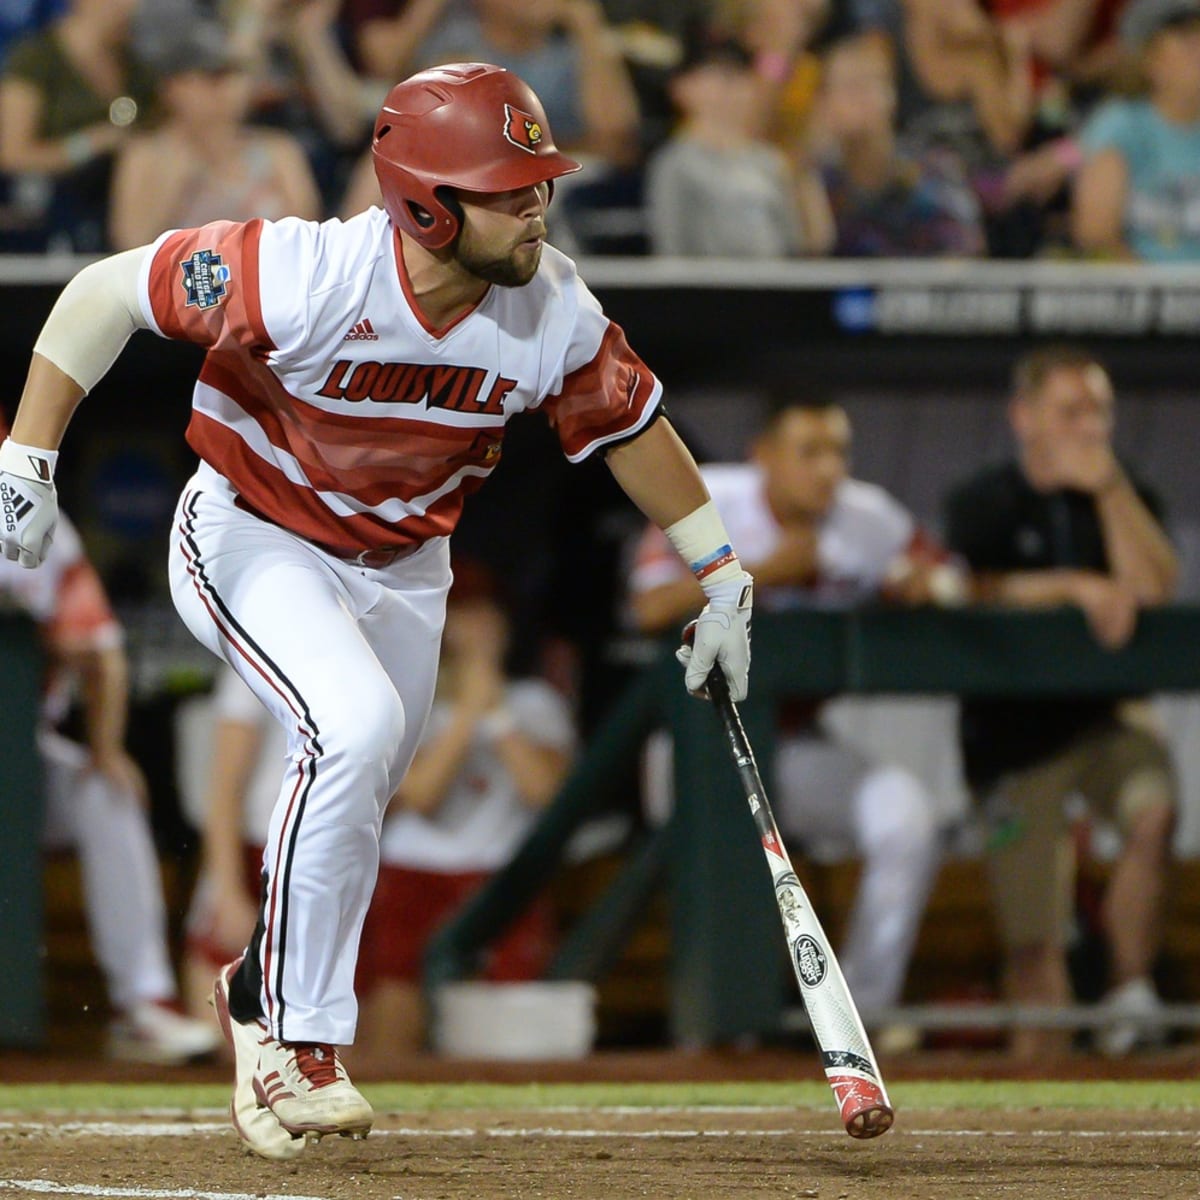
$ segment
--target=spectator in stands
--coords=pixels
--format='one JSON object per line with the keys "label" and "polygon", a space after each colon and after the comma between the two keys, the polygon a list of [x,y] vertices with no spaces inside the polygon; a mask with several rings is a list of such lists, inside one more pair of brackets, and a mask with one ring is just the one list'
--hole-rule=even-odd
{"label": "spectator in stands", "polygon": [[[1064,954],[1073,889],[1069,804],[1078,795],[1119,827],[1125,841],[1107,890],[1105,912],[1112,968],[1111,1023],[1098,1033],[1098,1045],[1109,1054],[1128,1052],[1142,1033],[1136,1018],[1153,1016],[1160,1004],[1151,976],[1161,937],[1161,908],[1177,794],[1172,769],[1162,738],[1133,719],[1129,706],[1108,698],[965,701],[961,711],[962,750],[968,779],[982,800],[989,831],[988,858],[998,920],[1006,950],[1005,987],[1010,1001],[1062,1006],[1072,995]],[[1112,449],[1114,401],[1110,378],[1092,354],[1069,346],[1035,350],[1017,363],[1009,413],[1017,444],[1017,459],[985,471],[952,491],[946,505],[948,540],[975,571],[975,591],[982,601],[1029,609],[1073,605],[1081,609],[1097,642],[1114,650],[1131,639],[1140,607],[1163,603],[1172,596],[1179,568],[1153,494],[1132,480]],[[1014,1034],[1012,1051],[1029,1060],[1063,1047],[1057,1032],[1027,1029]]]}
{"label": "spectator in stands", "polygon": [[949,148],[931,148],[913,156],[899,148],[895,134],[896,88],[891,46],[881,34],[869,33],[842,40],[826,51],[819,117],[819,137],[825,140],[823,179],[837,231],[832,253],[841,256],[973,256],[985,253],[986,245],[978,202],[966,182],[962,168]]}
{"label": "spectator in stands", "polygon": [[1034,76],[1027,31],[999,22],[986,11],[981,0],[903,0],[903,20],[894,30],[898,72],[898,128],[906,144],[913,149],[932,147],[949,148],[964,166],[968,180],[983,208],[990,255],[1009,257],[1028,256],[1041,246],[1042,218],[1038,205],[1021,203],[1007,181],[1010,163],[1028,147],[1035,120]]}
{"label": "spectator in stands", "polygon": [[54,248],[84,252],[104,249],[111,154],[125,141],[136,118],[145,115],[153,93],[153,78],[131,58],[128,42],[130,20],[136,0],[72,0],[65,14],[51,25],[12,46],[0,80],[0,168],[11,174],[46,177],[57,181],[47,223]]}
{"label": "spectator in stands", "polygon": [[1127,0],[987,0],[987,7],[1003,26],[1013,29],[1026,45],[1039,80],[1054,76],[1075,84],[1089,85],[1109,82],[1119,70],[1120,51],[1116,31],[1117,20]]}
{"label": "spectator in stands", "polygon": [[410,0],[393,22],[369,22],[360,35],[360,56],[368,75],[392,81],[427,66],[458,61],[487,61],[519,73],[539,95],[555,131],[556,143],[568,153],[592,155],[607,163],[626,164],[636,159],[638,147],[638,111],[636,94],[599,0],[473,0],[456,6],[449,0]]}
{"label": "spectator in stands", "polygon": [[1073,235],[1079,248],[1091,254],[1163,262],[1200,260],[1200,0],[1132,0],[1122,16],[1119,32],[1128,49],[1140,56],[1148,89],[1144,99],[1111,99],[1094,114],[1081,133],[1086,161],[1076,181],[1072,217]]}
{"label": "spectator in stands", "polygon": [[[430,934],[517,850],[540,810],[553,798],[565,776],[574,746],[572,722],[564,701],[549,684],[533,679],[512,680],[504,673],[509,623],[492,574],[479,564],[459,558],[449,596],[435,703],[420,748],[386,815],[381,840],[381,867],[375,895],[363,929],[356,986],[360,1001],[360,1025],[354,1052],[375,1069],[385,1069],[396,1057],[423,1047],[425,1023],[420,987],[421,957]],[[553,931],[548,906],[536,901],[495,946],[483,973],[495,982],[535,979],[548,959]]]}
{"label": "spectator in stands", "polygon": [[[850,425],[845,411],[834,404],[806,401],[790,390],[779,397],[747,463],[702,467],[711,495],[755,578],[759,611],[852,607],[887,595],[903,603],[955,602],[962,587],[961,573],[917,525],[911,514],[881,488],[849,477]],[[925,784],[895,765],[871,761],[822,733],[818,720],[820,703],[806,699],[787,702],[781,707],[772,796],[781,832],[788,843],[826,857],[862,857],[863,871],[839,960],[853,993],[870,1022],[899,1001],[913,944],[939,860],[940,832]],[[671,561],[668,540],[648,529],[639,548],[631,580],[633,618],[641,632],[661,633],[678,628],[695,602],[695,583]],[[670,778],[661,740],[651,748],[651,808],[660,809]]]}
{"label": "spectator in stands", "polygon": [[641,160],[667,138],[675,122],[675,112],[669,91],[670,79],[682,59],[689,33],[709,19],[712,0],[603,0],[603,7],[614,37],[619,45],[638,99]]}
{"label": "spectator in stands", "polygon": [[232,669],[223,663],[211,697],[192,702],[181,710],[177,753],[180,769],[180,788],[186,815],[202,833],[202,861],[185,926],[184,984],[190,1013],[215,1025],[215,1014],[210,1001],[214,975],[249,944],[258,913],[263,850],[287,755],[286,738],[282,729]]}
{"label": "spectator in stands", "polygon": [[[997,24],[976,0],[904,0],[905,18],[901,56],[910,73],[909,94],[901,110],[902,125],[906,133],[927,125],[930,136],[939,137],[939,124],[958,141],[983,139],[979,150],[1008,158],[1022,147],[1033,114],[1028,37],[1012,27]],[[940,106],[957,108],[956,117]]]}
{"label": "spectator in stands", "polygon": [[759,84],[749,51],[737,40],[703,32],[693,40],[686,59],[671,82],[671,93],[683,121],[673,136],[652,155],[647,165],[646,196],[653,253],[666,255],[777,258],[800,253],[823,254],[832,242],[832,223],[820,179],[811,168],[797,176],[783,153],[763,137]]}
{"label": "spectator in stands", "polygon": [[[43,771],[46,849],[74,848],[80,861],[84,905],[94,952],[105,978],[115,1016],[108,1030],[106,1053],[115,1059],[173,1065],[213,1053],[219,1040],[215,1029],[176,1012],[176,990],[167,943],[167,925],[158,864],[148,818],[146,781],[124,748],[128,667],[122,645],[122,633],[73,525],[62,517],[43,571],[34,573],[0,557],[0,605],[28,614],[39,626],[49,667],[36,747]],[[78,744],[56,731],[70,707],[76,682],[80,688],[86,744]]]}
{"label": "spectator in stands", "polygon": [[248,127],[244,122],[248,77],[234,58],[219,25],[198,26],[160,55],[159,101],[164,121],[153,131],[134,137],[122,150],[115,169],[111,210],[111,242],[118,251],[149,243],[166,229],[199,226],[213,220],[277,219],[290,214],[312,220],[320,216],[320,200],[308,163],[299,144],[287,134]]}

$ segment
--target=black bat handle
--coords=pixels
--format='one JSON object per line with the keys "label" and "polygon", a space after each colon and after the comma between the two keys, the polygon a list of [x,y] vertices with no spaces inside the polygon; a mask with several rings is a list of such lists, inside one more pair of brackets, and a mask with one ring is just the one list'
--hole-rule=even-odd
{"label": "black bat handle", "polygon": [[731,695],[727,679],[720,665],[715,664],[706,679],[706,688],[726,734],[735,768],[747,798],[755,797],[759,803],[752,806],[754,820],[761,838],[771,836],[778,842],[778,832],[759,770],[736,704]]}

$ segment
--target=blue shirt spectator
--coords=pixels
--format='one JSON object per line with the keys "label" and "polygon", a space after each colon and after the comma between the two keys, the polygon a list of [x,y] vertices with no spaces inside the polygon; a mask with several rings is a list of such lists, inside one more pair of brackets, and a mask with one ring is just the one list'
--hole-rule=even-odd
{"label": "blue shirt spectator", "polygon": [[1136,257],[1150,262],[1200,261],[1200,120],[1180,124],[1169,121],[1147,100],[1112,100],[1101,106],[1082,131],[1082,143],[1088,156],[1114,149],[1124,161],[1129,179],[1123,222],[1126,241]]}

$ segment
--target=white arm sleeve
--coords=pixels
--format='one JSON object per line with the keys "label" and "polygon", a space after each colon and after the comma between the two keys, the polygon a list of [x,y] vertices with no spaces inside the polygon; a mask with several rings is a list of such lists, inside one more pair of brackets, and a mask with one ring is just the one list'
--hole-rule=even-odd
{"label": "white arm sleeve", "polygon": [[55,304],[34,347],[34,351],[49,360],[87,392],[106,374],[135,330],[149,327],[140,305],[138,287],[139,274],[152,246],[142,246],[104,259],[85,267],[65,287]]}

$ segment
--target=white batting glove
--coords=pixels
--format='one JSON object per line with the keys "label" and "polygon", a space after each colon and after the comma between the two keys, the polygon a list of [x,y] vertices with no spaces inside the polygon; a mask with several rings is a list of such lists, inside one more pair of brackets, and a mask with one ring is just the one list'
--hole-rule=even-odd
{"label": "white batting glove", "polygon": [[44,561],[52,542],[59,509],[52,475],[58,453],[22,445],[8,438],[0,446],[0,548],[7,559],[17,561],[24,567],[34,568]]}
{"label": "white batting glove", "polygon": [[719,663],[728,681],[731,698],[735,701],[744,700],[747,694],[750,659],[750,622],[752,606],[753,578],[744,571],[740,577],[712,587],[709,600],[700,614],[684,631],[684,642],[675,653],[678,661],[686,667],[685,685],[692,696],[707,697],[707,678],[714,664]]}

